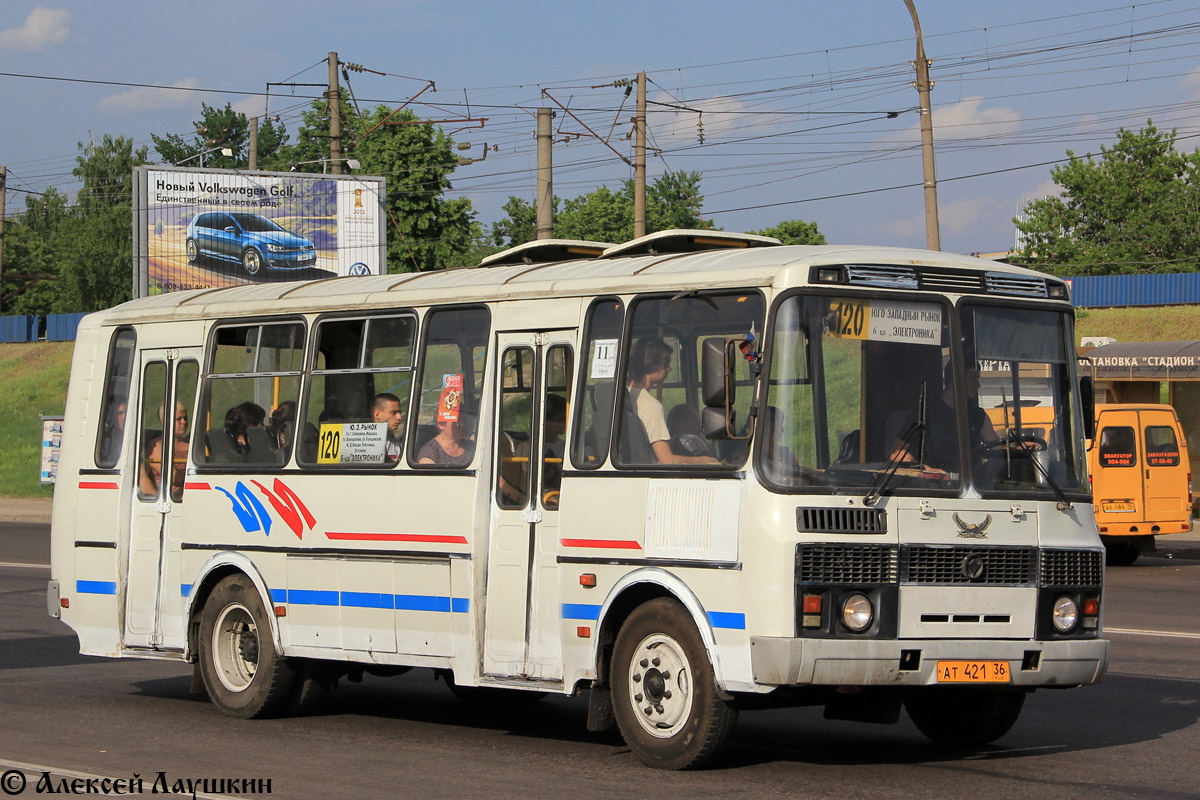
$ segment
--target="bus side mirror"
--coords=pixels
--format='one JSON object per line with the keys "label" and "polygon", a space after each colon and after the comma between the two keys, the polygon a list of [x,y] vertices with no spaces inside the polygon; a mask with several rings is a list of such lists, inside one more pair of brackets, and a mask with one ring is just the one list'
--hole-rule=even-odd
{"label": "bus side mirror", "polygon": [[721,337],[712,337],[704,340],[702,351],[701,370],[702,398],[705,406],[712,408],[726,408],[734,405],[735,385],[731,379],[731,371],[728,353],[732,343]]}
{"label": "bus side mirror", "polygon": [[1079,381],[1079,386],[1083,419],[1083,431],[1085,440],[1093,440],[1095,433],[1095,405],[1093,381],[1090,376],[1082,376]]}

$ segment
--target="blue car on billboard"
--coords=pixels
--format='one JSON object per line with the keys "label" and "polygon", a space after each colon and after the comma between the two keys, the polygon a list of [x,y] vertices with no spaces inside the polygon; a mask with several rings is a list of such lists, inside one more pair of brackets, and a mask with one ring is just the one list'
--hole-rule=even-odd
{"label": "blue car on billboard", "polygon": [[206,212],[197,215],[187,226],[186,253],[189,264],[207,257],[240,264],[250,276],[259,274],[263,269],[293,269],[314,267],[316,262],[316,249],[314,243],[304,236],[285,230],[269,218],[249,212]]}

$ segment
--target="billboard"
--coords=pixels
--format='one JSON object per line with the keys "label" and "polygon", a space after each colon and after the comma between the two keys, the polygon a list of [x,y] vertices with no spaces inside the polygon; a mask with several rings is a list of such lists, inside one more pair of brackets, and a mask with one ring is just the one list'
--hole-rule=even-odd
{"label": "billboard", "polygon": [[133,242],[133,294],[135,298],[172,291],[272,281],[386,273],[385,183],[382,177],[212,170],[151,165],[134,167]]}

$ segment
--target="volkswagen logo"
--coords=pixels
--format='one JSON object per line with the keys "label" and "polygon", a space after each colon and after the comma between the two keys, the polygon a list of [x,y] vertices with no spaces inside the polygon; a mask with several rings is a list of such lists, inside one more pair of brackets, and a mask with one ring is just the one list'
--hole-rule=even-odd
{"label": "volkswagen logo", "polygon": [[360,262],[356,262],[349,268],[348,273],[351,276],[365,276],[370,274],[370,270],[365,263]]}
{"label": "volkswagen logo", "polygon": [[972,554],[964,558],[960,567],[961,574],[970,581],[977,581],[983,577],[986,570],[986,565],[983,557],[977,554]]}

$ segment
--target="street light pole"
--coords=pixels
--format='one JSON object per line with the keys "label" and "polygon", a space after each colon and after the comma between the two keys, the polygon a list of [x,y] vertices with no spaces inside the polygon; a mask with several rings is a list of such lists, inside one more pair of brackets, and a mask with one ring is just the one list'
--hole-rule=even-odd
{"label": "street light pole", "polygon": [[933,132],[930,99],[930,90],[933,85],[929,78],[929,62],[926,58],[918,15],[912,0],[904,0],[913,21],[916,38],[916,77],[915,86],[918,92],[919,100],[926,214],[927,248],[935,251],[940,250],[940,236],[937,200],[937,191],[934,162]]}

